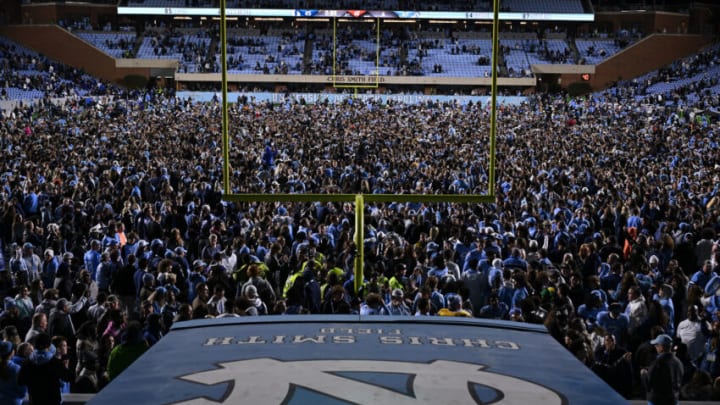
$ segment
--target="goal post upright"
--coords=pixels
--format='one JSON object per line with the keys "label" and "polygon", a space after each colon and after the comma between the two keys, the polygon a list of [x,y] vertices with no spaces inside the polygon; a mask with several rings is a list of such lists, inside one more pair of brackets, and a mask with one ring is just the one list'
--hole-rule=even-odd
{"label": "goal post upright", "polygon": [[363,285],[364,275],[364,199],[362,194],[357,194],[355,200],[355,234],[354,234],[356,251],[354,271],[354,284],[355,292],[358,293],[361,289]]}
{"label": "goal post upright", "polygon": [[221,128],[222,132],[223,176],[223,187],[224,195],[231,195],[230,181],[229,146],[229,123],[227,77],[227,37],[226,14],[226,0],[220,0],[220,26],[221,64],[221,72],[222,112],[222,123]]}
{"label": "goal post upright", "polygon": [[493,0],[493,22],[491,68],[491,100],[490,123],[490,138],[488,186],[488,195],[494,196],[495,192],[495,164],[497,125],[497,71],[499,55],[499,6],[500,0]]}

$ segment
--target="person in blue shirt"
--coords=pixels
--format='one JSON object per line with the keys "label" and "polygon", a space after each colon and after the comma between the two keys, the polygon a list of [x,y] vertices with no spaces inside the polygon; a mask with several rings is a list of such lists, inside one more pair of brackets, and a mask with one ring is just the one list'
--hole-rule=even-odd
{"label": "person in blue shirt", "polygon": [[34,189],[26,194],[23,200],[23,209],[26,216],[33,216],[38,214],[40,209],[39,202],[39,196]]}
{"label": "person in blue shirt", "polygon": [[428,276],[434,276],[441,280],[445,278],[448,274],[448,269],[446,266],[444,257],[441,255],[436,255],[432,261],[433,263],[431,267],[428,272]]}
{"label": "person in blue shirt", "polygon": [[515,283],[515,289],[512,297],[511,308],[516,308],[520,307],[522,301],[526,299],[530,294],[531,288],[527,280],[527,277],[525,273],[521,271],[516,271],[513,275],[514,285]]}
{"label": "person in blue shirt", "polygon": [[484,245],[483,243],[479,243],[476,249],[469,250],[464,259],[463,263],[462,272],[468,271],[471,262],[472,262],[474,258],[476,263],[479,263],[486,258],[485,252],[483,251]]}
{"label": "person in blue shirt", "polygon": [[2,341],[0,344],[0,403],[10,405],[21,405],[27,392],[27,387],[18,384],[18,375],[22,367],[11,360],[15,352],[12,342],[6,341]]}
{"label": "person in blue shirt", "polygon": [[500,259],[494,259],[491,266],[488,272],[488,282],[490,289],[497,291],[500,287],[504,285],[503,266],[503,261]]}
{"label": "person in blue shirt", "polygon": [[488,300],[488,304],[484,306],[480,309],[478,317],[482,318],[493,319],[508,319],[509,309],[507,305],[499,300],[498,294],[492,294]]}
{"label": "person in blue shirt", "polygon": [[588,326],[595,323],[597,321],[597,317],[600,312],[607,311],[608,309],[605,299],[605,295],[603,291],[599,290],[593,290],[589,296],[587,302],[581,305],[577,309],[577,314],[586,322]]}
{"label": "person in blue shirt", "polygon": [[83,257],[85,268],[90,272],[92,280],[96,281],[96,272],[101,260],[101,252],[100,254],[101,245],[100,241],[96,240],[92,240],[90,244],[90,249],[86,251]]}
{"label": "person in blue shirt", "polygon": [[464,262],[468,252],[470,252],[475,247],[473,241],[473,235],[471,234],[475,231],[472,229],[466,229],[462,236],[462,240],[457,242],[453,245],[454,255],[453,261],[458,262],[456,263]]}
{"label": "person in blue shirt", "polygon": [[426,286],[430,291],[429,296],[434,314],[435,313],[446,306],[445,298],[442,294],[438,289],[439,281],[437,277],[432,277],[432,276],[428,278]]}
{"label": "person in blue shirt", "polygon": [[712,263],[708,260],[703,264],[702,268],[693,274],[690,280],[690,284],[693,284],[698,286],[704,290],[707,284],[712,276]]}
{"label": "person in blue shirt", "polygon": [[54,253],[53,249],[48,248],[44,252],[44,259],[42,264],[41,273],[41,278],[45,286],[53,286],[57,271],[59,267],[60,263],[57,257]]}
{"label": "person in blue shirt", "polygon": [[668,316],[668,320],[667,325],[661,325],[667,334],[673,336],[675,335],[675,329],[674,325],[675,313],[673,299],[674,291],[673,287],[667,284],[663,284],[658,288],[657,293],[653,296],[653,300],[657,301]]}
{"label": "person in blue shirt", "polygon": [[505,268],[518,269],[526,271],[528,266],[526,261],[521,257],[520,249],[516,248],[513,248],[510,257],[509,257],[503,261],[503,265]]}
{"label": "person in blue shirt", "polygon": [[611,334],[614,335],[618,344],[623,345],[627,337],[629,325],[629,319],[627,315],[622,312],[622,304],[618,303],[611,303],[608,311],[599,312],[597,316],[597,325],[601,327]]}

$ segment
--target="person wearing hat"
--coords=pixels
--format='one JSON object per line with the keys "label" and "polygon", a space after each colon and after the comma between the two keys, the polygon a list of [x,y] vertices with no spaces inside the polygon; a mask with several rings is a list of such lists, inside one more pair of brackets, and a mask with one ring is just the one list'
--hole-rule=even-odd
{"label": "person wearing hat", "polygon": [[36,337],[35,344],[35,349],[22,366],[18,375],[18,384],[27,386],[29,396],[30,404],[35,405],[58,405],[62,403],[61,391],[62,383],[71,381],[74,377],[74,373],[69,367],[69,360],[63,360],[55,356],[56,352],[56,348],[52,345],[52,341],[50,335],[42,333]]}
{"label": "person wearing hat", "polygon": [[188,277],[190,273],[190,264],[187,257],[187,249],[182,246],[178,246],[173,250],[174,254],[173,260],[177,262],[177,266],[173,266],[173,272],[177,275],[178,283],[180,284],[184,284]]}
{"label": "person wearing hat", "polygon": [[6,341],[0,341],[0,403],[11,405],[18,405],[22,404],[27,391],[26,387],[18,384],[17,377],[22,367],[11,360],[15,352],[13,343]]}
{"label": "person wearing hat", "polygon": [[198,259],[193,261],[192,270],[188,278],[188,302],[193,302],[196,296],[197,292],[196,286],[200,283],[206,283],[207,279],[203,274],[204,271],[207,265],[204,261]]}
{"label": "person wearing hat", "polygon": [[406,316],[410,316],[410,310],[407,306],[404,301],[404,294],[402,290],[397,288],[392,291],[391,296],[390,304],[382,308],[381,313],[384,315]]}
{"label": "person wearing hat", "polygon": [[42,261],[38,255],[34,251],[35,248],[33,244],[29,242],[25,242],[23,246],[22,253],[22,259],[25,263],[26,268],[28,272],[29,279],[28,280],[28,284],[36,279],[41,278]]}
{"label": "person wearing hat", "polygon": [[658,354],[657,358],[652,362],[648,368],[643,368],[640,372],[641,380],[646,392],[648,403],[654,405],[675,405],[679,404],[680,391],[682,384],[682,379],[684,370],[682,362],[675,356],[671,349],[673,341],[671,337],[666,334],[661,334],[649,342],[655,347]]}

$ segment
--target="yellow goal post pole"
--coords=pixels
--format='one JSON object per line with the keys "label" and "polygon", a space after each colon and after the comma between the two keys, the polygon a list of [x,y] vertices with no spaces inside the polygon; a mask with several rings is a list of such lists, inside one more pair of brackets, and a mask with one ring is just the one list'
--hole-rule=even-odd
{"label": "yellow goal post pole", "polygon": [[490,129],[490,138],[488,186],[488,195],[494,196],[495,192],[495,155],[497,127],[497,72],[499,49],[499,0],[493,0],[493,24],[492,41],[491,94]]}
{"label": "yellow goal post pole", "polygon": [[225,196],[231,194],[230,183],[229,145],[229,128],[228,105],[227,72],[227,64],[226,60],[227,52],[226,4],[226,0],[220,0],[220,34],[221,56],[222,106],[222,139],[223,169],[223,191]]}
{"label": "yellow goal post pole", "polygon": [[355,236],[356,251],[354,271],[354,286],[356,295],[359,293],[363,285],[364,275],[364,197],[361,193],[355,196]]}

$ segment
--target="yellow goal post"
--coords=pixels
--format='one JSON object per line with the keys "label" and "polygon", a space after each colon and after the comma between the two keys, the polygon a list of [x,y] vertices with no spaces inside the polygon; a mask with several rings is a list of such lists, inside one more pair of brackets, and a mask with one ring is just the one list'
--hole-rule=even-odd
{"label": "yellow goal post", "polygon": [[[220,0],[220,21],[222,100],[222,120],[223,200],[233,202],[351,202],[355,204],[355,228],[354,239],[357,249],[355,265],[355,285],[356,293],[360,288],[363,280],[364,244],[364,209],[366,203],[388,202],[403,203],[413,202],[432,203],[495,203],[495,166],[497,122],[497,73],[499,46],[499,0],[493,0],[492,65],[490,120],[488,186],[487,194],[467,195],[445,194],[288,194],[267,194],[255,193],[241,194],[233,193],[230,184],[229,133],[227,71],[226,0]],[[379,36],[379,21],[377,27]]]}

